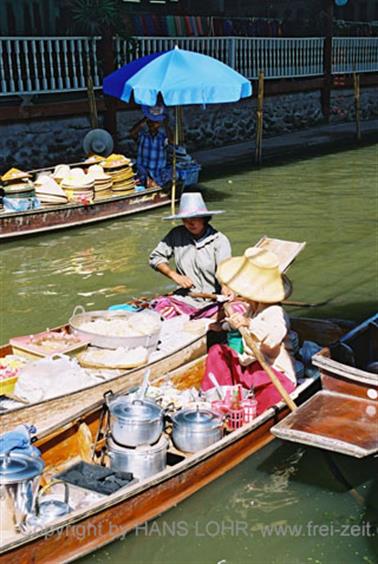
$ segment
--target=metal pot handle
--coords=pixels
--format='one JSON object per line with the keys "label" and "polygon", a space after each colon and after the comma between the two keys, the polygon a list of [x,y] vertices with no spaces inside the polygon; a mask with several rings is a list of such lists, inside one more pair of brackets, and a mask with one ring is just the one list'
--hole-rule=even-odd
{"label": "metal pot handle", "polygon": [[131,403],[133,404],[131,405],[145,405],[145,404],[142,399],[133,399]]}
{"label": "metal pot handle", "polygon": [[112,390],[108,390],[103,394],[104,402],[104,406],[106,406],[109,410],[109,405],[111,400],[114,398],[114,394]]}
{"label": "metal pot handle", "polygon": [[64,486],[64,501],[68,506],[69,504],[69,488],[67,483],[62,480],[54,480],[45,485],[38,493],[37,498],[36,496],[35,511],[37,516],[39,515],[40,497],[43,494],[48,490],[57,484],[62,483]]}
{"label": "metal pot handle", "polygon": [[164,415],[169,415],[171,413],[175,413],[177,410],[175,405],[173,401],[172,401],[165,407],[164,411]]}

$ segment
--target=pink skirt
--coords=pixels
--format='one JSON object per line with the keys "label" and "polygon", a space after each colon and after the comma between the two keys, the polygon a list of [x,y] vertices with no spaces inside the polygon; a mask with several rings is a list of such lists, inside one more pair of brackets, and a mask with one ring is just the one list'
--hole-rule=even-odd
{"label": "pink skirt", "polygon": [[173,296],[160,296],[153,301],[152,308],[159,313],[163,318],[168,319],[184,314],[188,314],[191,318],[212,318],[219,309],[219,303],[210,303],[209,305],[202,308],[197,308],[186,303],[182,300],[178,299]]}
{"label": "pink skirt", "polygon": [[[208,376],[211,371],[215,375],[220,385],[230,385],[241,384],[246,388],[250,389],[252,386],[257,402],[257,415],[259,415],[282,399],[279,393],[276,389],[267,373],[264,371],[259,363],[255,362],[245,367],[240,364],[238,354],[232,349],[226,345],[215,344],[210,348],[207,359],[205,375],[201,384],[201,389],[204,391],[214,387]],[[287,376],[273,368],[272,369],[288,393],[292,392],[296,386]]]}

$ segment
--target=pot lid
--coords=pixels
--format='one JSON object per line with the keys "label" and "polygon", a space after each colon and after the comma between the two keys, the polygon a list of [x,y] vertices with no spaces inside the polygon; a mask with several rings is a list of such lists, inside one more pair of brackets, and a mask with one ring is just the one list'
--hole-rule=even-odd
{"label": "pot lid", "polygon": [[131,419],[136,422],[139,421],[150,421],[160,416],[162,411],[160,407],[154,402],[150,400],[141,400],[137,399],[131,400],[123,398],[118,398],[115,402],[110,404],[110,411],[113,416],[123,419]]}
{"label": "pot lid", "polygon": [[196,409],[184,409],[178,412],[174,417],[175,422],[182,424],[186,424],[192,426],[200,426],[201,428],[208,427],[212,427],[219,424],[221,420],[218,414],[210,410],[205,409],[197,407]]}
{"label": "pot lid", "polygon": [[8,484],[17,483],[23,480],[33,478],[41,474],[45,465],[42,459],[15,452],[10,452],[7,457],[4,453],[0,455],[0,484]]}

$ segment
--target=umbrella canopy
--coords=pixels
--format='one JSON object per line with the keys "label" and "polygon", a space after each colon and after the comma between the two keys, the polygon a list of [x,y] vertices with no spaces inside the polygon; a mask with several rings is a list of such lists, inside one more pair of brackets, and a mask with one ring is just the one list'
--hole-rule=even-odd
{"label": "umbrella canopy", "polygon": [[148,55],[125,65],[105,78],[103,82],[103,92],[126,102],[130,101],[132,94],[136,103],[153,107],[158,101],[158,95],[161,94],[165,105],[170,106],[235,102],[251,95],[252,89],[250,81],[227,65],[212,57],[190,51],[177,48],[172,50]]}

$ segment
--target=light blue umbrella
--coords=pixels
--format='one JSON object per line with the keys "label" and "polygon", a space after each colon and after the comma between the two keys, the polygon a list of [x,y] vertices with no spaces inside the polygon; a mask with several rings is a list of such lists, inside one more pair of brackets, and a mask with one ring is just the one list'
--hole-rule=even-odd
{"label": "light blue umbrella", "polygon": [[143,57],[124,66],[106,77],[103,82],[103,92],[129,103],[133,95],[135,103],[144,105],[153,106],[158,102],[158,95],[160,94],[166,106],[174,106],[196,104],[206,104],[234,102],[251,95],[252,89],[250,81],[227,65],[212,57],[194,52],[175,48],[169,51],[157,53]]}
{"label": "light blue umbrella", "polygon": [[[166,106],[176,106],[176,132],[175,141],[177,145],[177,107],[183,105],[224,103],[235,102],[252,94],[252,87],[250,81],[227,65],[212,57],[194,52],[180,49],[176,47],[171,50],[145,56],[126,65],[104,78],[103,85],[103,92],[126,102],[130,102],[133,97],[135,103],[148,106],[153,106],[157,104],[160,96]],[[172,214],[174,214],[174,206],[176,190],[176,163],[174,150],[172,193]]]}

